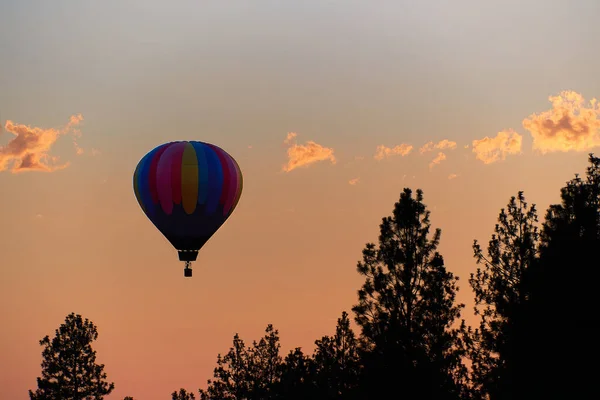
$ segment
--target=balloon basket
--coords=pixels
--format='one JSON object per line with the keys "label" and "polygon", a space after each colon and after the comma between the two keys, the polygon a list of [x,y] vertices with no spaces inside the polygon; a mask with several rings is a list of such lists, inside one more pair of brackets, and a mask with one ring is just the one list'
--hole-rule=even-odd
{"label": "balloon basket", "polygon": [[190,268],[191,264],[190,260],[185,262],[184,273],[184,277],[192,277],[192,269]]}

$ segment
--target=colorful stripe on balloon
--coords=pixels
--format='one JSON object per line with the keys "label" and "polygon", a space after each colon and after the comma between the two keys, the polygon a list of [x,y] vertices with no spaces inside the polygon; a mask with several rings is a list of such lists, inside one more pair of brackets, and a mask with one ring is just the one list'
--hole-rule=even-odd
{"label": "colorful stripe on balloon", "polygon": [[175,206],[181,205],[186,214],[194,214],[201,205],[206,215],[214,214],[217,210],[221,210],[225,218],[229,216],[238,203],[243,187],[243,179],[241,171],[236,161],[222,149],[214,145],[196,141],[178,141],[161,145],[151,151],[140,160],[133,177],[133,183],[135,195],[144,211],[151,217],[152,213],[159,210],[168,215],[172,214]]}

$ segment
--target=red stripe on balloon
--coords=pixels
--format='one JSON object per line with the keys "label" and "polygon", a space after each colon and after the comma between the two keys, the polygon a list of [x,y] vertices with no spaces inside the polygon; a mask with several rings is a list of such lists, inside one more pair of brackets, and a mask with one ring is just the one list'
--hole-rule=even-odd
{"label": "red stripe on balloon", "polygon": [[187,142],[179,142],[174,145],[178,148],[173,150],[175,153],[172,158],[171,175],[172,199],[173,203],[177,204],[181,204],[182,198],[182,169],[183,155]]}
{"label": "red stripe on balloon", "polygon": [[148,174],[148,181],[149,189],[153,203],[156,204],[160,201],[159,200],[157,186],[157,167],[161,156],[164,152],[172,143],[167,143],[161,148],[156,152],[151,162]]}

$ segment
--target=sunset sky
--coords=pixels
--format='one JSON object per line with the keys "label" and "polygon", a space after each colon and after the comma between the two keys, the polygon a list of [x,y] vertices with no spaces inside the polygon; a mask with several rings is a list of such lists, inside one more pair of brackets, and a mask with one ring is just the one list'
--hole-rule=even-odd
{"label": "sunset sky", "polygon": [[[41,337],[53,334],[69,312],[79,313],[99,326],[99,339],[94,346],[116,390],[107,398],[166,399],[180,386],[195,392],[211,377],[218,353],[226,352],[236,331],[248,343],[261,337],[268,322],[280,330],[283,355],[298,345],[311,352],[314,340],[334,332],[336,319],[355,304],[362,280],[355,269],[365,243],[377,240],[380,219],[390,214],[404,187],[423,188],[433,227],[442,229],[440,250],[449,270],[461,277],[459,301],[468,304],[464,316],[473,325],[472,296],[467,280],[476,267],[471,246],[474,238],[487,245],[500,209],[521,189],[543,216],[548,205],[559,201],[559,189],[576,173],[584,173],[588,156],[600,142],[600,54],[598,50],[600,3],[596,0],[261,1],[159,1],[155,0],[69,1],[0,1],[0,326],[0,400],[25,400],[41,372]],[[133,194],[132,175],[140,158],[159,144],[175,140],[201,140],[219,145],[236,159],[244,175],[244,190],[236,211],[201,251],[191,279],[185,278],[175,250],[144,215]]]}

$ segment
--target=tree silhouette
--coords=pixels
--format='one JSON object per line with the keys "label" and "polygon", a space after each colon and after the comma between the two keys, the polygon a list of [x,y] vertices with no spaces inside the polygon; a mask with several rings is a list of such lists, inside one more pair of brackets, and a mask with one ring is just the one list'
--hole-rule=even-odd
{"label": "tree silhouette", "polygon": [[328,399],[348,399],[355,394],[358,382],[360,362],[358,352],[358,342],[350,325],[348,314],[344,311],[337,322],[336,331],[333,337],[325,336],[315,342],[316,346],[313,357],[312,379],[317,390],[313,398]]}
{"label": "tree silhouette", "polygon": [[200,400],[209,400],[250,399],[262,399],[266,400],[275,398],[274,388],[278,386],[281,374],[281,366],[282,362],[279,352],[280,346],[278,332],[270,323],[266,329],[266,335],[258,342],[253,342],[252,348],[246,348],[242,339],[236,334],[233,340],[233,346],[223,358],[219,353],[217,360],[217,366],[214,371],[214,380],[208,380],[208,386],[206,390],[200,390]]}
{"label": "tree silhouette", "polygon": [[347,312],[343,312],[337,323],[335,336],[325,336],[315,342],[316,348],[312,357],[305,356],[300,347],[290,351],[283,361],[279,355],[280,346],[278,332],[271,324],[267,326],[264,337],[247,348],[237,333],[233,340],[233,346],[224,357],[218,356],[213,380],[209,380],[207,390],[200,390],[200,400],[238,399],[257,400],[336,399],[351,399],[358,382],[359,369],[358,342],[351,328]]}
{"label": "tree silhouette", "polygon": [[356,321],[362,330],[361,340],[365,365],[361,390],[366,398],[389,397],[391,393],[411,399],[455,399],[460,397],[466,375],[466,370],[461,360],[464,355],[460,340],[461,329],[451,327],[460,316],[461,304],[455,304],[458,278],[446,270],[442,256],[436,250],[442,233],[438,228],[430,239],[430,213],[423,202],[423,192],[418,190],[414,199],[410,188],[405,188],[394,208],[393,215],[384,218],[380,226],[379,247],[370,242],[363,251],[363,261],[358,263],[356,270],[367,279],[358,293],[359,303],[353,307]]}
{"label": "tree silhouette", "polygon": [[278,331],[274,329],[270,323],[266,329],[266,334],[257,344],[256,340],[249,352],[249,378],[251,385],[251,391],[255,399],[269,399],[274,398],[273,389],[278,383],[280,378],[282,360],[279,354],[280,346]]}
{"label": "tree silhouette", "polygon": [[475,294],[475,314],[480,316],[479,328],[472,332],[469,344],[469,351],[472,362],[472,380],[477,391],[494,399],[514,398],[520,390],[512,385],[517,382],[519,368],[525,361],[523,357],[524,351],[519,341],[523,332],[523,306],[529,296],[530,287],[524,278],[527,272],[536,263],[539,239],[537,223],[538,219],[535,205],[528,207],[522,191],[516,196],[511,197],[506,209],[502,208],[487,250],[486,257],[476,239],[473,246],[474,254],[478,264],[484,264],[470,277],[469,282]]}
{"label": "tree silhouette", "polygon": [[97,327],[87,319],[83,320],[81,316],[71,313],[66,317],[65,321],[56,331],[56,335],[51,341],[48,335],[40,341],[40,345],[44,347],[42,354],[42,377],[37,378],[37,388],[36,392],[29,391],[30,400],[101,400],[114,390],[114,383],[108,383],[103,364],[96,364],[96,353],[90,344],[98,338]]}
{"label": "tree silhouette", "polygon": [[233,340],[233,345],[225,356],[217,355],[217,366],[214,370],[214,379],[208,379],[208,386],[206,391],[200,389],[200,400],[225,400],[243,398],[248,395],[250,391],[247,378],[248,372],[248,352],[242,339],[235,333]]}
{"label": "tree silhouette", "polygon": [[178,391],[180,392],[174,391],[172,394],[172,400],[195,400],[195,395],[191,392],[187,392],[187,390],[183,388],[182,388]]}
{"label": "tree silhouette", "polygon": [[314,363],[312,359],[304,354],[302,350],[298,347],[288,353],[281,366],[281,376],[279,384],[277,387],[277,399],[294,400],[317,399],[315,386],[313,381],[314,373]]}
{"label": "tree silhouette", "polygon": [[600,316],[598,312],[600,301],[598,296],[600,233],[600,159],[590,154],[586,179],[576,176],[561,189],[561,204],[550,205],[541,232],[540,257],[539,265],[528,273],[531,284],[531,299],[528,313],[527,346],[535,364],[530,365],[538,372],[522,383],[523,397],[534,394],[538,398],[584,398],[598,392],[595,382],[600,370],[596,361],[600,358]]}

